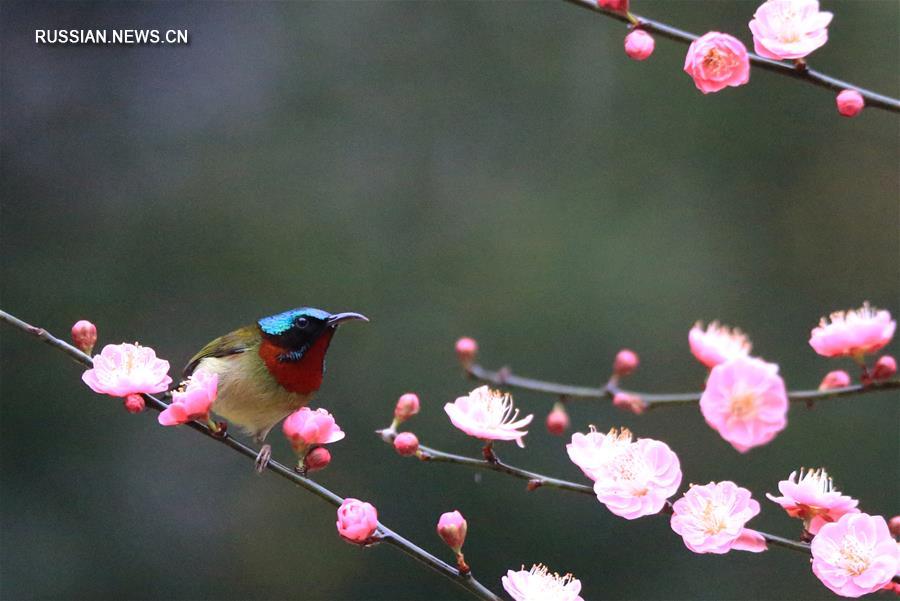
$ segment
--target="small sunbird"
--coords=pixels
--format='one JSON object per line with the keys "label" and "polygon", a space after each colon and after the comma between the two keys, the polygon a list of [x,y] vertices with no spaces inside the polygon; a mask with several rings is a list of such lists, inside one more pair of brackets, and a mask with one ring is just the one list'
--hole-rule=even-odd
{"label": "small sunbird", "polygon": [[[218,394],[212,408],[214,412],[240,427],[259,443],[263,443],[271,429],[294,411],[308,404],[321,386],[325,372],[325,356],[338,325],[349,320],[370,321],[363,314],[353,312],[331,313],[317,308],[301,307],[260,319],[256,323],[242,327],[211,341],[192,357],[184,369],[184,378],[189,377],[197,368],[218,374]],[[264,469],[271,455],[271,446],[265,443],[257,458],[257,470]]]}

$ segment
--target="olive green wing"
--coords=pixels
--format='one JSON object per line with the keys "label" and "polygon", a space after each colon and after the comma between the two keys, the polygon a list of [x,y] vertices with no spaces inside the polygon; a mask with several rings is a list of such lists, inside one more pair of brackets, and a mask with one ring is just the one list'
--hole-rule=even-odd
{"label": "olive green wing", "polygon": [[241,328],[215,339],[202,348],[198,353],[193,356],[184,369],[183,378],[189,377],[203,358],[228,356],[245,352],[258,346],[261,339],[258,326],[254,324]]}

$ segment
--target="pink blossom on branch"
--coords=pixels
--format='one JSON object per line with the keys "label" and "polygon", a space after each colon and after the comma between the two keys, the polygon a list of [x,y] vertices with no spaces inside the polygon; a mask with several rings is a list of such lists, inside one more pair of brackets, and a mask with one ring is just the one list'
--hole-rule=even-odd
{"label": "pink blossom on branch", "polygon": [[692,42],[687,53],[683,70],[692,77],[697,88],[705,94],[717,92],[729,86],[736,87],[748,83],[750,75],[750,66],[748,53],[742,42],[730,35],[718,32],[710,31]]}
{"label": "pink blossom on branch", "polygon": [[768,0],[757,9],[749,26],[753,36],[755,52],[764,57],[776,60],[803,58],[826,43],[828,38],[827,28],[833,17],[833,13],[820,11],[818,0]]}
{"label": "pink blossom on branch", "polygon": [[829,319],[822,318],[819,325],[811,331],[809,343],[818,354],[828,357],[850,356],[860,361],[864,355],[876,352],[888,344],[894,335],[896,324],[888,311],[873,308],[867,302],[860,309],[834,312]]}
{"label": "pink blossom on branch", "polygon": [[173,380],[168,376],[169,362],[157,358],[154,349],[134,344],[123,343],[118,345],[106,345],[99,355],[94,356],[93,367],[82,374],[82,380],[95,392],[117,397],[125,397],[134,393],[158,393],[166,390]]}
{"label": "pink blossom on branch", "polygon": [[580,595],[581,587],[581,582],[571,574],[561,576],[557,573],[551,573],[543,564],[536,564],[529,570],[522,569],[518,571],[508,570],[507,575],[502,577],[501,581],[504,589],[514,601],[584,601]]}
{"label": "pink blossom on branch", "polygon": [[459,553],[465,539],[467,531],[467,522],[459,511],[455,510],[454,511],[445,513],[440,516],[437,526],[437,533],[441,538],[454,552]]}
{"label": "pink blossom on branch", "polygon": [[639,364],[639,357],[635,352],[629,349],[622,349],[616,355],[613,366],[613,375],[620,377],[625,377],[631,375],[637,368]]}
{"label": "pink blossom on branch", "polygon": [[748,355],[752,348],[752,344],[745,334],[738,328],[730,328],[714,320],[704,331],[702,322],[697,322],[689,332],[689,343],[692,354],[702,363],[710,368],[734,358]]}
{"label": "pink blossom on branch", "polygon": [[743,453],[754,447],[769,443],[787,424],[788,399],[784,382],[778,374],[778,366],[755,358],[739,357],[712,369],[700,401],[700,409],[707,423],[737,450]]}
{"label": "pink blossom on branch", "polygon": [[336,423],[334,417],[326,410],[322,408],[314,410],[304,406],[290,415],[283,423],[282,429],[285,435],[290,441],[293,448],[298,451],[302,451],[313,445],[321,445],[336,442],[344,438],[345,434]]}
{"label": "pink blossom on branch", "polygon": [[885,380],[894,376],[897,372],[897,366],[896,359],[890,355],[884,355],[878,359],[873,367],[871,375],[872,379],[877,380]]}
{"label": "pink blossom on branch", "polygon": [[801,472],[792,472],[788,479],[779,482],[778,487],[783,496],[777,497],[767,493],[767,498],[783,507],[790,517],[802,519],[806,530],[812,534],[816,534],[824,524],[836,521],[845,514],[858,512],[858,501],[841,493],[834,488],[833,482],[824,469]]}
{"label": "pink blossom on branch", "polygon": [[457,398],[455,402],[446,404],[444,408],[454,426],[471,436],[488,441],[496,440],[515,441],[520,447],[524,447],[523,437],[529,432],[520,430],[532,422],[533,414],[518,420],[519,411],[515,408],[510,394],[491,389],[486,385],[473,390],[469,395]]}
{"label": "pink blossom on branch", "polygon": [[823,525],[811,543],[812,570],[824,585],[836,594],[846,597],[859,597],[884,587],[900,571],[900,547],[891,535],[886,522],[882,516],[873,516],[863,513],[843,515],[837,522]]}
{"label": "pink blossom on branch", "polygon": [[415,434],[408,432],[398,433],[393,442],[393,445],[397,453],[402,456],[410,456],[415,455],[418,450],[419,442]]}
{"label": "pink blossom on branch", "polygon": [[71,330],[72,340],[76,347],[86,354],[90,354],[97,340],[97,329],[95,325],[89,321],[85,320],[79,320],[73,326]]}
{"label": "pink blossom on branch", "polygon": [[419,413],[420,409],[420,398],[414,393],[406,393],[400,396],[395,407],[394,414],[395,419],[398,424],[407,420],[411,417]]}
{"label": "pink blossom on branch", "polygon": [[574,434],[567,450],[571,460],[594,482],[594,490],[599,500],[614,514],[627,519],[632,519],[657,513],[663,508],[667,499],[677,492],[682,479],[679,460],[673,451],[664,443],[656,440],[643,438],[633,441],[631,432],[625,428],[620,431],[613,429],[606,435],[593,431],[586,435],[578,433]]}
{"label": "pink blossom on branch", "polygon": [[351,498],[346,498],[338,509],[336,526],[339,533],[345,540],[359,544],[365,544],[371,540],[378,527],[377,509],[369,503]]}
{"label": "pink blossom on branch", "polygon": [[712,482],[704,486],[694,485],[678,500],[673,504],[673,514],[671,518],[671,528],[682,537],[686,546],[695,553],[708,553],[723,554],[733,549],[757,552],[766,551],[766,543],[761,534],[744,527],[749,520],[760,512],[758,501],[752,500],[750,491],[729,481],[718,483]]}
{"label": "pink blossom on branch", "polygon": [[218,374],[204,370],[197,370],[190,377],[184,387],[172,392],[172,403],[158,415],[158,422],[165,426],[181,425],[196,420],[206,420],[217,395]]}

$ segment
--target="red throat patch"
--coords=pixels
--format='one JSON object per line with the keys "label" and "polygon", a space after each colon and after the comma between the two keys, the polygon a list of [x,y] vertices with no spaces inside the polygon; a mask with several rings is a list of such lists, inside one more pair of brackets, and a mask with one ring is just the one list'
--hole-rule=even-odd
{"label": "red throat patch", "polygon": [[278,355],[290,351],[265,340],[260,344],[259,353],[269,371],[278,383],[289,392],[307,394],[317,391],[321,387],[324,373],[324,360],[334,332],[334,328],[328,328],[313,344],[299,361],[292,362],[288,361],[282,362],[278,360]]}

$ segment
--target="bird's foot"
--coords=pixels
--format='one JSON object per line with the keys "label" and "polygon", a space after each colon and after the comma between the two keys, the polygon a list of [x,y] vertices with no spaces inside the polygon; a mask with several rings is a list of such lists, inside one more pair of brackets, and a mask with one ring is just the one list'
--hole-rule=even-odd
{"label": "bird's foot", "polygon": [[261,448],[256,458],[255,463],[257,473],[263,473],[267,467],[271,458],[272,448],[270,444],[264,444]]}

